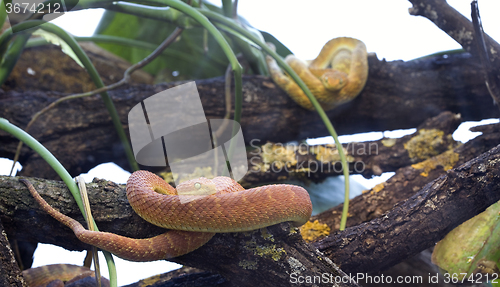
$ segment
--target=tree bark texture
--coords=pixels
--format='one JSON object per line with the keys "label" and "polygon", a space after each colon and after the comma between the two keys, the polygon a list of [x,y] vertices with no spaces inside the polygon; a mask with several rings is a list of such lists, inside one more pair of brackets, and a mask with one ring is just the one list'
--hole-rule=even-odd
{"label": "tree bark texture", "polygon": [[[496,103],[500,102],[500,44],[484,33],[479,14],[480,7],[477,1],[473,1],[476,5],[471,4],[471,12],[477,18],[477,29],[475,29],[474,24],[452,7],[444,0],[432,1],[434,0],[409,0],[414,6],[408,10],[410,14],[422,16],[427,18],[461,45],[465,51],[469,52],[476,57],[482,66],[482,74],[483,78],[487,84],[491,97]],[[493,29],[496,27],[486,27],[486,31]],[[475,14],[476,10],[477,6],[477,14]],[[470,17],[474,20],[474,16]]]}
{"label": "tree bark texture", "polygon": [[[407,199],[412,196],[422,187],[430,182],[446,173],[445,167],[449,168],[458,166],[474,158],[496,146],[500,141],[500,124],[493,124],[491,125],[475,127],[471,131],[481,131],[483,134],[468,142],[444,153],[438,155],[427,160],[425,164],[409,165],[398,169],[395,174],[386,182],[371,189],[351,200],[349,204],[349,212],[351,215],[347,220],[347,226],[354,226],[381,216],[393,208],[395,204]],[[326,224],[333,230],[338,230],[340,225],[340,221],[343,205],[341,204],[313,217],[312,220],[317,220],[321,223]],[[456,157],[454,161],[449,161],[452,157]]]}
{"label": "tree bark texture", "polygon": [[13,250],[12,250],[8,240],[7,235],[0,219],[0,286],[27,287],[27,285],[24,279],[21,274],[21,271],[15,259]]}
{"label": "tree bark texture", "polygon": [[473,159],[441,176],[423,187],[420,191],[405,201],[398,204],[389,212],[380,217],[336,233],[314,244],[321,251],[338,263],[345,272],[351,273],[383,270],[406,258],[432,246],[460,223],[474,216],[483,211],[490,205],[500,200],[500,145],[478,157]]}
{"label": "tree bark texture", "polygon": [[[437,116],[428,119],[418,127],[415,133],[396,139],[385,138],[376,141],[358,142],[353,142],[343,145],[344,151],[348,160],[350,174],[361,174],[367,178],[387,172],[391,172],[414,163],[422,161],[450,149],[458,144],[452,139],[452,134],[461,122],[461,116],[450,112],[443,112]],[[247,153],[249,171],[243,179],[242,184],[246,186],[269,182],[276,182],[286,180],[300,180],[306,182],[322,182],[327,176],[342,175],[342,165],[335,145],[326,145],[310,146],[306,144],[292,145],[285,145],[281,143],[269,143],[263,146],[255,148]]]}
{"label": "tree bark texture", "polygon": [[[476,36],[474,32],[473,23],[447,3],[446,0],[408,0],[414,5],[409,10],[410,15],[422,16],[428,19],[462,46],[464,50],[474,55],[478,55],[478,48],[475,41]],[[500,45],[493,39],[486,34],[484,36],[486,48],[489,54],[491,62],[495,67],[500,67]],[[486,32],[489,29],[485,28]],[[495,27],[488,27],[492,29]]]}

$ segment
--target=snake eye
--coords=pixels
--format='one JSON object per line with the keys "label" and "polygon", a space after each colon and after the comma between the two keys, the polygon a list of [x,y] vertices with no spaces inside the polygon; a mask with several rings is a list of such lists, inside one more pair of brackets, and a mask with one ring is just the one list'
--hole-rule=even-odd
{"label": "snake eye", "polygon": [[200,189],[201,188],[201,184],[197,182],[194,184],[194,186],[196,189]]}

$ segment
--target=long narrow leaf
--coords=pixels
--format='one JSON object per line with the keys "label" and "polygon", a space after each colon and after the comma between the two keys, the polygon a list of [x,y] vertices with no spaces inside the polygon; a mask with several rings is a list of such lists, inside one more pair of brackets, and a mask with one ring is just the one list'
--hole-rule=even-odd
{"label": "long narrow leaf", "polygon": [[[86,54],[73,37],[61,28],[51,23],[40,20],[29,20],[16,25],[15,28],[25,31],[22,33],[30,33],[34,32],[34,29],[39,28],[56,35],[69,45],[87,70],[91,78],[97,87],[98,88],[105,87],[96,69]],[[113,124],[123,146],[128,160],[133,170],[138,170],[138,166],[136,162],[131,148],[122,125],[115,107],[107,92],[102,92],[101,96],[112,119]],[[12,37],[12,28],[8,28],[0,37],[0,47]]]}
{"label": "long narrow leaf", "polygon": [[[69,173],[55,157],[39,142],[21,129],[12,124],[7,120],[3,118],[0,118],[0,129],[3,130],[17,138],[35,151],[52,167],[65,183],[73,196],[82,214],[85,214],[83,205],[77,185]],[[107,262],[110,275],[110,282],[115,282],[113,286],[117,286],[116,283],[116,270],[113,258],[109,252],[103,251]],[[98,231],[97,225],[95,223],[92,218],[92,222],[96,231]]]}

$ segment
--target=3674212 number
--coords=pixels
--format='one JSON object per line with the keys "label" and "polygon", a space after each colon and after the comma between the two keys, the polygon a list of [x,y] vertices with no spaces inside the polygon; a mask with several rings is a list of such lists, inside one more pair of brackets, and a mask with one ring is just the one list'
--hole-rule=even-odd
{"label": "3674212 number", "polygon": [[44,5],[43,3],[6,3],[5,5],[7,14],[15,13],[15,14],[28,12],[35,13],[47,14],[54,13],[62,13],[61,7],[61,3],[48,3]]}
{"label": "3674212 number", "polygon": [[484,273],[486,274],[478,273],[473,273],[468,276],[467,277],[467,273],[445,273],[443,274],[444,278],[444,283],[450,283],[454,284],[467,282],[476,284],[487,283],[491,282],[492,283],[498,283],[497,279],[498,281],[499,275],[496,273],[490,274]]}

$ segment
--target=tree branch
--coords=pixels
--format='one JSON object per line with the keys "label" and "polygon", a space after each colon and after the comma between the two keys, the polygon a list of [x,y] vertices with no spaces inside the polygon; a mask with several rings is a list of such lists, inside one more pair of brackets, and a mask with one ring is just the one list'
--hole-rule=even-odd
{"label": "tree branch", "polygon": [[[384,138],[376,141],[354,142],[343,145],[349,164],[350,174],[361,174],[368,178],[374,175],[379,175],[385,172],[390,172],[441,153],[457,145],[452,138],[452,134],[461,122],[461,116],[449,112],[443,112],[438,116],[428,119],[418,127],[415,133],[396,139]],[[249,171],[242,180],[245,185],[252,185],[296,179],[306,181],[320,182],[330,175],[342,175],[341,163],[336,147],[332,145],[326,145],[310,146],[306,144],[294,145],[285,145],[281,143],[268,143],[265,145],[254,149],[247,154]]]}
{"label": "tree branch", "polygon": [[[361,239],[353,240],[354,233],[368,226],[381,226],[382,231],[370,230],[384,235],[384,241],[371,241],[378,251],[381,247],[392,259],[383,264],[388,267],[422,250],[437,241],[436,237],[443,236],[453,227],[464,221],[489,205],[490,199],[483,203],[470,205],[471,196],[479,196],[475,193],[467,197],[452,198],[457,206],[475,206],[468,212],[460,211],[464,216],[452,217],[437,228],[431,219],[458,210],[447,207],[437,208],[431,213],[426,209],[413,209],[412,205],[392,211],[399,214],[410,213],[416,218],[430,216],[429,220],[421,222],[423,230],[429,223],[434,233],[425,232],[413,241],[401,239],[401,233],[390,232],[388,225],[400,223],[405,228],[414,228],[416,223],[406,218],[402,219],[392,216],[390,222],[361,224],[341,233],[335,233],[327,240],[313,243],[336,261],[349,268],[355,264],[359,270],[377,271],[371,263],[374,259],[365,254],[358,260],[351,258],[353,249],[358,248],[367,242]],[[234,270],[226,266],[241,266],[242,262],[250,264],[256,262],[265,269],[277,270],[260,261],[274,264],[273,260],[261,254],[254,254],[256,246],[265,246],[276,245],[269,250],[282,257],[279,252],[275,253],[280,247],[292,258],[301,258],[303,266],[313,266],[326,263],[315,262],[315,252],[296,235],[290,235],[290,225],[281,224],[264,230],[235,235],[229,234],[219,234],[205,246],[190,254],[175,259],[176,262],[208,270],[214,268],[226,278],[253,276],[248,269],[236,274]],[[5,222],[7,231],[16,239],[25,241],[34,240],[59,245],[69,249],[86,249],[85,245],[78,241],[71,231],[40,210],[23,185],[14,178],[0,177],[0,201],[1,220]],[[131,237],[142,238],[157,235],[164,231],[145,222],[135,214],[126,201],[124,187],[105,180],[95,180],[88,185],[89,197],[93,203],[92,208],[98,226],[103,230]],[[401,170],[401,174],[407,177],[403,180],[388,184],[382,191],[365,194],[352,201],[350,213],[354,215],[347,223],[356,224],[362,219],[371,219],[390,209],[399,200],[403,200],[413,194],[416,186],[423,186],[409,180],[418,176],[423,171],[409,167]],[[63,183],[56,181],[31,179],[36,188],[51,205],[83,223],[83,219]],[[499,141],[498,124],[487,127],[480,127],[475,129],[483,131],[483,135],[454,150],[460,153],[459,161],[466,161]],[[482,175],[472,174],[465,178],[458,176],[453,186],[461,186],[471,192],[484,186],[473,186],[473,176],[487,178],[492,185],[497,184],[495,174],[489,175],[490,169],[494,171],[495,166],[491,166]],[[320,214],[317,218],[333,226],[340,215],[330,211]],[[443,174],[442,167],[429,171],[428,181]],[[449,171],[445,177],[457,174],[463,175],[465,168],[461,167],[455,170]],[[384,245],[390,242],[399,242],[400,248],[392,251]],[[492,161],[479,158],[467,163],[482,166],[481,162]],[[377,200],[390,202],[386,205],[380,204],[376,210],[372,209]],[[428,187],[434,185],[430,184],[414,197],[423,198]],[[368,212],[360,215],[355,212],[362,208],[363,202]],[[341,246],[337,246],[346,235],[350,239]],[[221,267],[213,267],[213,262],[224,262]],[[263,275],[271,271],[258,269]],[[461,189],[455,194],[459,195],[466,191]],[[359,238],[366,238],[366,234],[361,233]],[[399,249],[407,249],[411,251],[404,253]],[[271,237],[275,239],[272,243],[267,240]],[[327,265],[323,271],[330,272]],[[405,195],[398,197],[398,191]],[[287,274],[291,270],[281,270]],[[416,207],[425,206],[424,202]],[[440,204],[432,202],[436,207]],[[478,197],[476,201],[484,200]],[[350,268],[345,270],[353,272]]]}
{"label": "tree branch", "polygon": [[[446,110],[461,114],[463,120],[476,120],[496,116],[498,112],[491,104],[491,99],[481,76],[481,66],[466,53],[406,62],[398,61],[392,62],[380,61],[374,56],[369,57],[370,75],[364,91],[354,100],[327,113],[340,134],[416,127],[426,119]],[[85,172],[99,163],[114,162],[127,169],[128,165],[107,113],[99,97],[91,97],[62,104],[41,118],[32,128],[32,134],[38,139],[75,175]],[[317,115],[298,106],[268,78],[257,76],[245,76],[244,81],[244,95],[242,129],[247,143],[256,138],[262,145],[267,141],[283,142],[327,135],[327,131]],[[34,113],[62,95],[58,93],[30,90],[14,85],[5,92],[0,91],[0,114],[16,125],[24,128]],[[126,126],[128,111],[142,100],[157,93],[174,86],[179,83],[152,85],[135,85],[109,92],[120,114],[122,122]],[[207,118],[222,118],[225,114],[223,77],[196,81]],[[26,148],[22,153],[20,161],[24,166],[23,175],[58,178],[39,158]],[[0,131],[0,157],[12,158],[18,141]],[[70,66],[73,61],[59,61],[68,56],[62,54],[58,57],[52,54],[42,63],[53,65],[58,61],[66,65],[54,70],[70,73],[82,68]],[[59,81],[57,74],[50,78],[40,78],[36,75],[28,77],[35,87],[45,81]],[[40,51],[29,49],[20,58],[32,65],[32,53],[49,53],[44,49]],[[14,77],[10,83],[15,83],[22,80]],[[79,86],[74,88],[77,92],[81,91]],[[69,92],[70,87],[63,90]]]}
{"label": "tree branch", "polygon": [[432,246],[458,225],[483,211],[490,205],[500,200],[500,145],[450,171],[426,185],[417,193],[405,201],[397,205],[388,213],[371,221],[347,229],[342,232],[338,232],[314,244],[319,250],[339,264],[342,269],[349,273],[378,271],[389,267]]}
{"label": "tree branch", "polygon": [[[466,143],[455,148],[447,153],[438,155],[430,159],[424,164],[403,167],[397,170],[394,176],[384,183],[375,187],[356,197],[350,200],[349,209],[350,216],[347,220],[347,226],[354,226],[371,220],[381,216],[392,209],[394,205],[407,199],[412,196],[422,187],[446,173],[445,166],[448,168],[456,167],[474,158],[496,146],[500,141],[500,124],[494,124],[490,125],[475,127],[471,131],[481,131],[483,134]],[[340,220],[343,204],[341,204],[313,217],[310,220],[318,220],[320,223],[328,225],[332,231],[339,229]]]}
{"label": "tree branch", "polygon": [[[464,50],[474,55],[479,59],[478,47],[476,46],[474,38],[475,36],[473,23],[452,7],[444,0],[408,0],[414,5],[409,10],[410,15],[422,16],[430,20],[438,27],[445,32],[462,46]],[[492,38],[485,34],[484,37],[487,48],[489,52],[491,63],[498,68],[500,65],[500,45]]]}
{"label": "tree branch", "polygon": [[[206,244],[195,251],[180,257],[175,258],[171,261],[221,274],[230,286],[295,286],[289,275],[295,273],[305,276],[317,276],[324,273],[334,276],[344,276],[345,274],[314,248],[302,240],[299,232],[288,223],[283,223],[251,232],[218,234]],[[6,230],[13,239],[24,241],[36,241],[57,245],[72,250],[83,250],[89,247],[77,240],[72,231],[44,213],[31,197],[24,185],[19,182],[17,177],[0,176],[0,219],[5,222]],[[95,221],[101,230],[135,238],[146,238],[165,232],[165,230],[147,223],[134,213],[125,196],[125,187],[103,180],[95,180],[87,186]],[[65,214],[83,222],[82,216],[63,183],[56,181],[28,178],[48,203]],[[341,286],[358,286],[348,283]]]}

